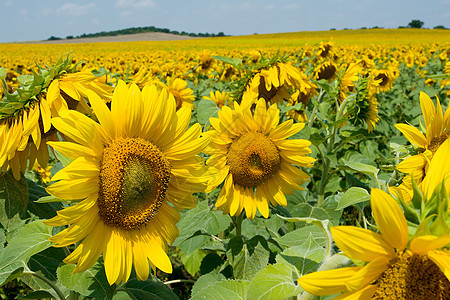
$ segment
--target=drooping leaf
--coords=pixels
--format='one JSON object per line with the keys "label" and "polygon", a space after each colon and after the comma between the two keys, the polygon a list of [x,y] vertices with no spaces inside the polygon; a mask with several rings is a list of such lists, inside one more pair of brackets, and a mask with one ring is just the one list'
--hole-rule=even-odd
{"label": "drooping leaf", "polygon": [[181,259],[186,270],[193,276],[200,270],[200,267],[203,259],[206,255],[208,253],[200,249],[198,249],[193,252],[187,255],[185,255],[182,251],[181,254]]}
{"label": "drooping leaf", "polygon": [[12,175],[11,171],[9,171],[4,173],[0,174],[0,222],[6,230],[11,226],[11,222],[14,222],[19,216],[23,215],[27,207],[28,201],[28,187],[27,182],[22,175],[18,182]]}
{"label": "drooping leaf", "polygon": [[352,205],[370,200],[370,196],[366,189],[365,189],[358,187],[352,187],[346,191],[342,196],[340,199],[337,209],[343,209],[347,207]]}
{"label": "drooping leaf", "polygon": [[179,299],[175,293],[166,285],[160,281],[154,279],[150,279],[146,281],[140,281],[134,278],[126,283],[124,287],[127,292],[133,299],[138,300],[143,299],[166,300],[177,300]]}

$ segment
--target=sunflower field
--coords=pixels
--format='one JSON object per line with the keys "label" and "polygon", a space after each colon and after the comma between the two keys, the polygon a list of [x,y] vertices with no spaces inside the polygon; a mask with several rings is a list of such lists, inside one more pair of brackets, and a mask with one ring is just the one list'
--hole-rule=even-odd
{"label": "sunflower field", "polygon": [[188,40],[184,41],[70,44],[0,44],[0,294],[3,299],[275,299],[450,299],[450,108],[450,32],[446,30],[407,29],[389,30],[376,29],[327,32],[293,33]]}

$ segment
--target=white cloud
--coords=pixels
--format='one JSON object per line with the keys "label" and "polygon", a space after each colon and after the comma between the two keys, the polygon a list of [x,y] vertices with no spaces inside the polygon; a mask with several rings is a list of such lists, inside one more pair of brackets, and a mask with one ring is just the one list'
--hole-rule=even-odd
{"label": "white cloud", "polygon": [[95,25],[99,25],[100,24],[100,20],[96,18],[93,18],[89,21],[91,21],[91,23]]}
{"label": "white cloud", "polygon": [[118,8],[140,8],[155,7],[156,5],[154,1],[150,0],[117,0],[115,4],[115,7]]}
{"label": "white cloud", "polygon": [[27,15],[28,13],[29,12],[25,9],[21,9],[20,11],[19,9],[19,14],[22,15]]}
{"label": "white cloud", "polygon": [[87,14],[88,12],[96,6],[96,4],[92,3],[91,3],[84,5],[79,5],[72,3],[66,3],[58,8],[54,11],[58,14],[64,14],[76,16],[79,16]]}

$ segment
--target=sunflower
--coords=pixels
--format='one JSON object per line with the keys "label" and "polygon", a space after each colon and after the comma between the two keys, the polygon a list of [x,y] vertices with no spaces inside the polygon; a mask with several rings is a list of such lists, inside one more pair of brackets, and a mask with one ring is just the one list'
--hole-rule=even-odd
{"label": "sunflower", "polygon": [[75,109],[87,112],[91,110],[86,101],[88,91],[94,91],[108,101],[111,97],[112,87],[98,81],[92,73],[86,72],[76,72],[76,66],[71,66],[71,59],[68,55],[64,61],[61,57],[51,69],[41,68],[39,74],[27,75],[21,79],[22,84],[17,88],[17,93],[6,95],[7,101],[0,107],[0,171],[11,169],[16,180],[20,180],[20,174],[24,172],[27,167],[31,170],[36,160],[44,169],[47,165],[49,160],[49,153],[46,141],[58,141],[57,132],[51,125],[51,118],[59,116],[62,110]]}
{"label": "sunflower", "polygon": [[441,248],[450,243],[450,237],[446,234],[440,236],[424,235],[416,237],[409,242],[407,222],[400,207],[394,199],[386,193],[377,189],[371,189],[371,203],[373,215],[381,234],[365,229],[349,226],[343,226],[331,227],[332,235],[337,246],[350,258],[369,263],[362,267],[348,267],[312,273],[299,277],[298,282],[307,292],[317,295],[330,295],[345,292],[336,299],[447,299],[450,288],[450,257],[447,250]]}
{"label": "sunflower", "polygon": [[231,97],[229,93],[230,92],[226,92],[214,91],[216,92],[211,91],[209,97],[205,96],[202,98],[214,101],[219,108],[221,108],[229,102],[231,102]]}
{"label": "sunflower", "polygon": [[355,82],[359,79],[359,75],[362,73],[363,69],[360,63],[350,63],[345,70],[345,71],[341,78],[339,78],[339,97],[338,99],[341,104],[343,102],[345,98],[347,98],[349,94],[355,91]]}
{"label": "sunflower", "polygon": [[77,204],[59,211],[57,216],[45,222],[50,226],[72,225],[49,239],[59,247],[80,243],[64,262],[78,264],[73,272],[82,272],[92,266],[103,252],[107,281],[111,284],[128,281],[133,263],[138,280],[146,280],[149,274],[149,265],[165,272],[172,272],[171,263],[165,251],[179,233],[176,224],[180,218],[178,210],[195,207],[197,200],[191,193],[202,191],[206,186],[203,176],[205,169],[203,159],[197,155],[208,143],[208,139],[200,138],[201,128],[198,123],[188,129],[191,113],[190,108],[182,108],[176,112],[176,100],[163,90],[160,94],[155,86],[147,86],[141,91],[134,83],[128,87],[120,80],[113,94],[110,111],[104,101],[93,93],[89,93],[89,100],[99,123],[76,111],[69,111],[61,117],[51,120],[55,127],[74,142],[53,142],[48,144],[64,155],[74,160],[53,176],[52,181],[60,180],[46,188],[51,195],[67,200],[82,200]]}
{"label": "sunflower", "polygon": [[258,99],[263,98],[266,102],[275,103],[282,103],[291,97],[290,90],[299,90],[305,93],[313,87],[314,87],[305,75],[296,68],[289,64],[280,62],[267,68],[259,70],[250,81],[248,85],[253,92],[258,94]]}
{"label": "sunflower", "polygon": [[379,81],[378,87],[378,91],[381,92],[386,92],[392,89],[394,83],[398,76],[395,76],[395,73],[393,69],[389,68],[390,69],[381,69],[373,70],[371,75],[374,79]]}
{"label": "sunflower", "polygon": [[183,107],[187,107],[193,110],[194,106],[193,101],[195,100],[195,96],[192,89],[187,88],[187,83],[185,80],[178,78],[173,79],[168,76],[166,85],[160,81],[160,86],[164,89],[175,98],[176,102],[176,111]]}
{"label": "sunflower", "polygon": [[293,106],[302,103],[302,108],[298,110],[297,109],[288,111],[287,116],[296,120],[300,122],[305,122],[307,119],[305,112],[306,107],[310,99],[317,94],[316,85],[315,85],[311,83],[308,88],[304,88],[302,91],[298,90],[288,99],[288,103],[287,106]]}
{"label": "sunflower", "polygon": [[353,103],[350,107],[348,113],[350,121],[356,123],[366,122],[368,128],[368,132],[372,132],[375,127],[375,124],[379,121],[378,114],[378,103],[376,97],[377,87],[380,80],[373,80],[373,76],[368,78],[360,78],[355,84],[355,98]]}
{"label": "sunflower", "polygon": [[214,129],[211,133],[211,145],[206,152],[212,155],[207,161],[207,165],[217,171],[208,183],[207,192],[211,192],[224,181],[223,186],[217,199],[216,206],[232,216],[239,215],[244,209],[248,219],[254,219],[257,209],[266,219],[269,214],[269,204],[287,206],[285,194],[292,194],[294,190],[303,189],[300,185],[310,177],[294,165],[305,167],[311,167],[315,159],[305,155],[311,153],[309,141],[300,139],[288,140],[287,138],[295,134],[304,127],[303,123],[294,123],[290,120],[278,125],[279,119],[279,111],[276,105],[271,105],[267,110],[265,101],[260,98],[255,107],[254,113],[251,112],[250,107],[235,103],[235,111],[225,106],[219,112],[219,118],[209,118]]}
{"label": "sunflower", "polygon": [[326,61],[316,67],[314,71],[315,75],[314,78],[315,80],[319,80],[323,79],[328,81],[329,82],[330,82],[337,78],[337,72],[338,70],[337,65],[330,61]]}
{"label": "sunflower", "polygon": [[414,146],[419,148],[419,153],[407,158],[397,165],[397,170],[407,174],[403,179],[402,185],[398,186],[398,190],[403,197],[408,203],[411,198],[413,193],[412,186],[412,177],[418,185],[422,182],[429,167],[429,163],[440,146],[447,140],[450,135],[450,110],[447,110],[444,115],[439,101],[436,97],[437,103],[436,107],[427,94],[420,92],[420,104],[425,124],[426,131],[424,135],[420,130],[413,126],[406,124],[397,124],[394,126],[404,134],[404,135]]}

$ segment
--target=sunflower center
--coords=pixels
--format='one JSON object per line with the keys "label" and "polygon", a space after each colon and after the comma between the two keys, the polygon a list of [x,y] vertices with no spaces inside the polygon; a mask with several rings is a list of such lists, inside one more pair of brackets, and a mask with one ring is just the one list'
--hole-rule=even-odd
{"label": "sunflower center", "polygon": [[100,188],[98,200],[99,213],[100,217],[107,225],[124,229],[134,229],[143,225],[153,218],[164,201],[170,177],[170,166],[161,151],[149,141],[139,138],[120,138],[115,140],[104,150],[100,170]]}
{"label": "sunflower center", "polygon": [[261,133],[255,132],[248,132],[239,137],[237,140],[233,141],[229,149],[227,163],[230,167],[230,173],[232,174],[234,182],[244,187],[255,187],[261,184],[271,177],[280,169],[281,161],[280,155],[278,149],[272,141]]}
{"label": "sunflower center", "polygon": [[336,68],[334,65],[330,64],[327,64],[321,67],[319,71],[317,76],[318,80],[325,79],[325,80],[329,80],[333,78],[336,73]]}
{"label": "sunflower center", "polygon": [[446,132],[432,139],[428,148],[433,154],[437,151],[441,144],[445,142],[450,136],[450,132]]}
{"label": "sunflower center", "polygon": [[266,101],[267,102],[271,101],[273,97],[277,94],[278,89],[273,85],[271,86],[270,90],[267,90],[266,87],[265,80],[264,76],[260,76],[260,83],[258,87],[259,98],[264,98]]}
{"label": "sunflower center", "polygon": [[388,76],[384,73],[379,73],[375,78],[375,80],[380,80],[382,81],[378,84],[381,86],[386,86],[389,81],[389,80]]}
{"label": "sunflower center", "polygon": [[450,290],[450,283],[448,279],[434,262],[425,255],[414,254],[407,250],[396,257],[391,263],[389,269],[384,272],[378,283],[378,287],[372,299],[414,299],[421,300],[448,299],[448,293]]}
{"label": "sunflower center", "polygon": [[176,108],[177,112],[182,106],[183,102],[183,100],[179,92],[175,90],[170,91],[171,95],[172,94],[176,101]]}

